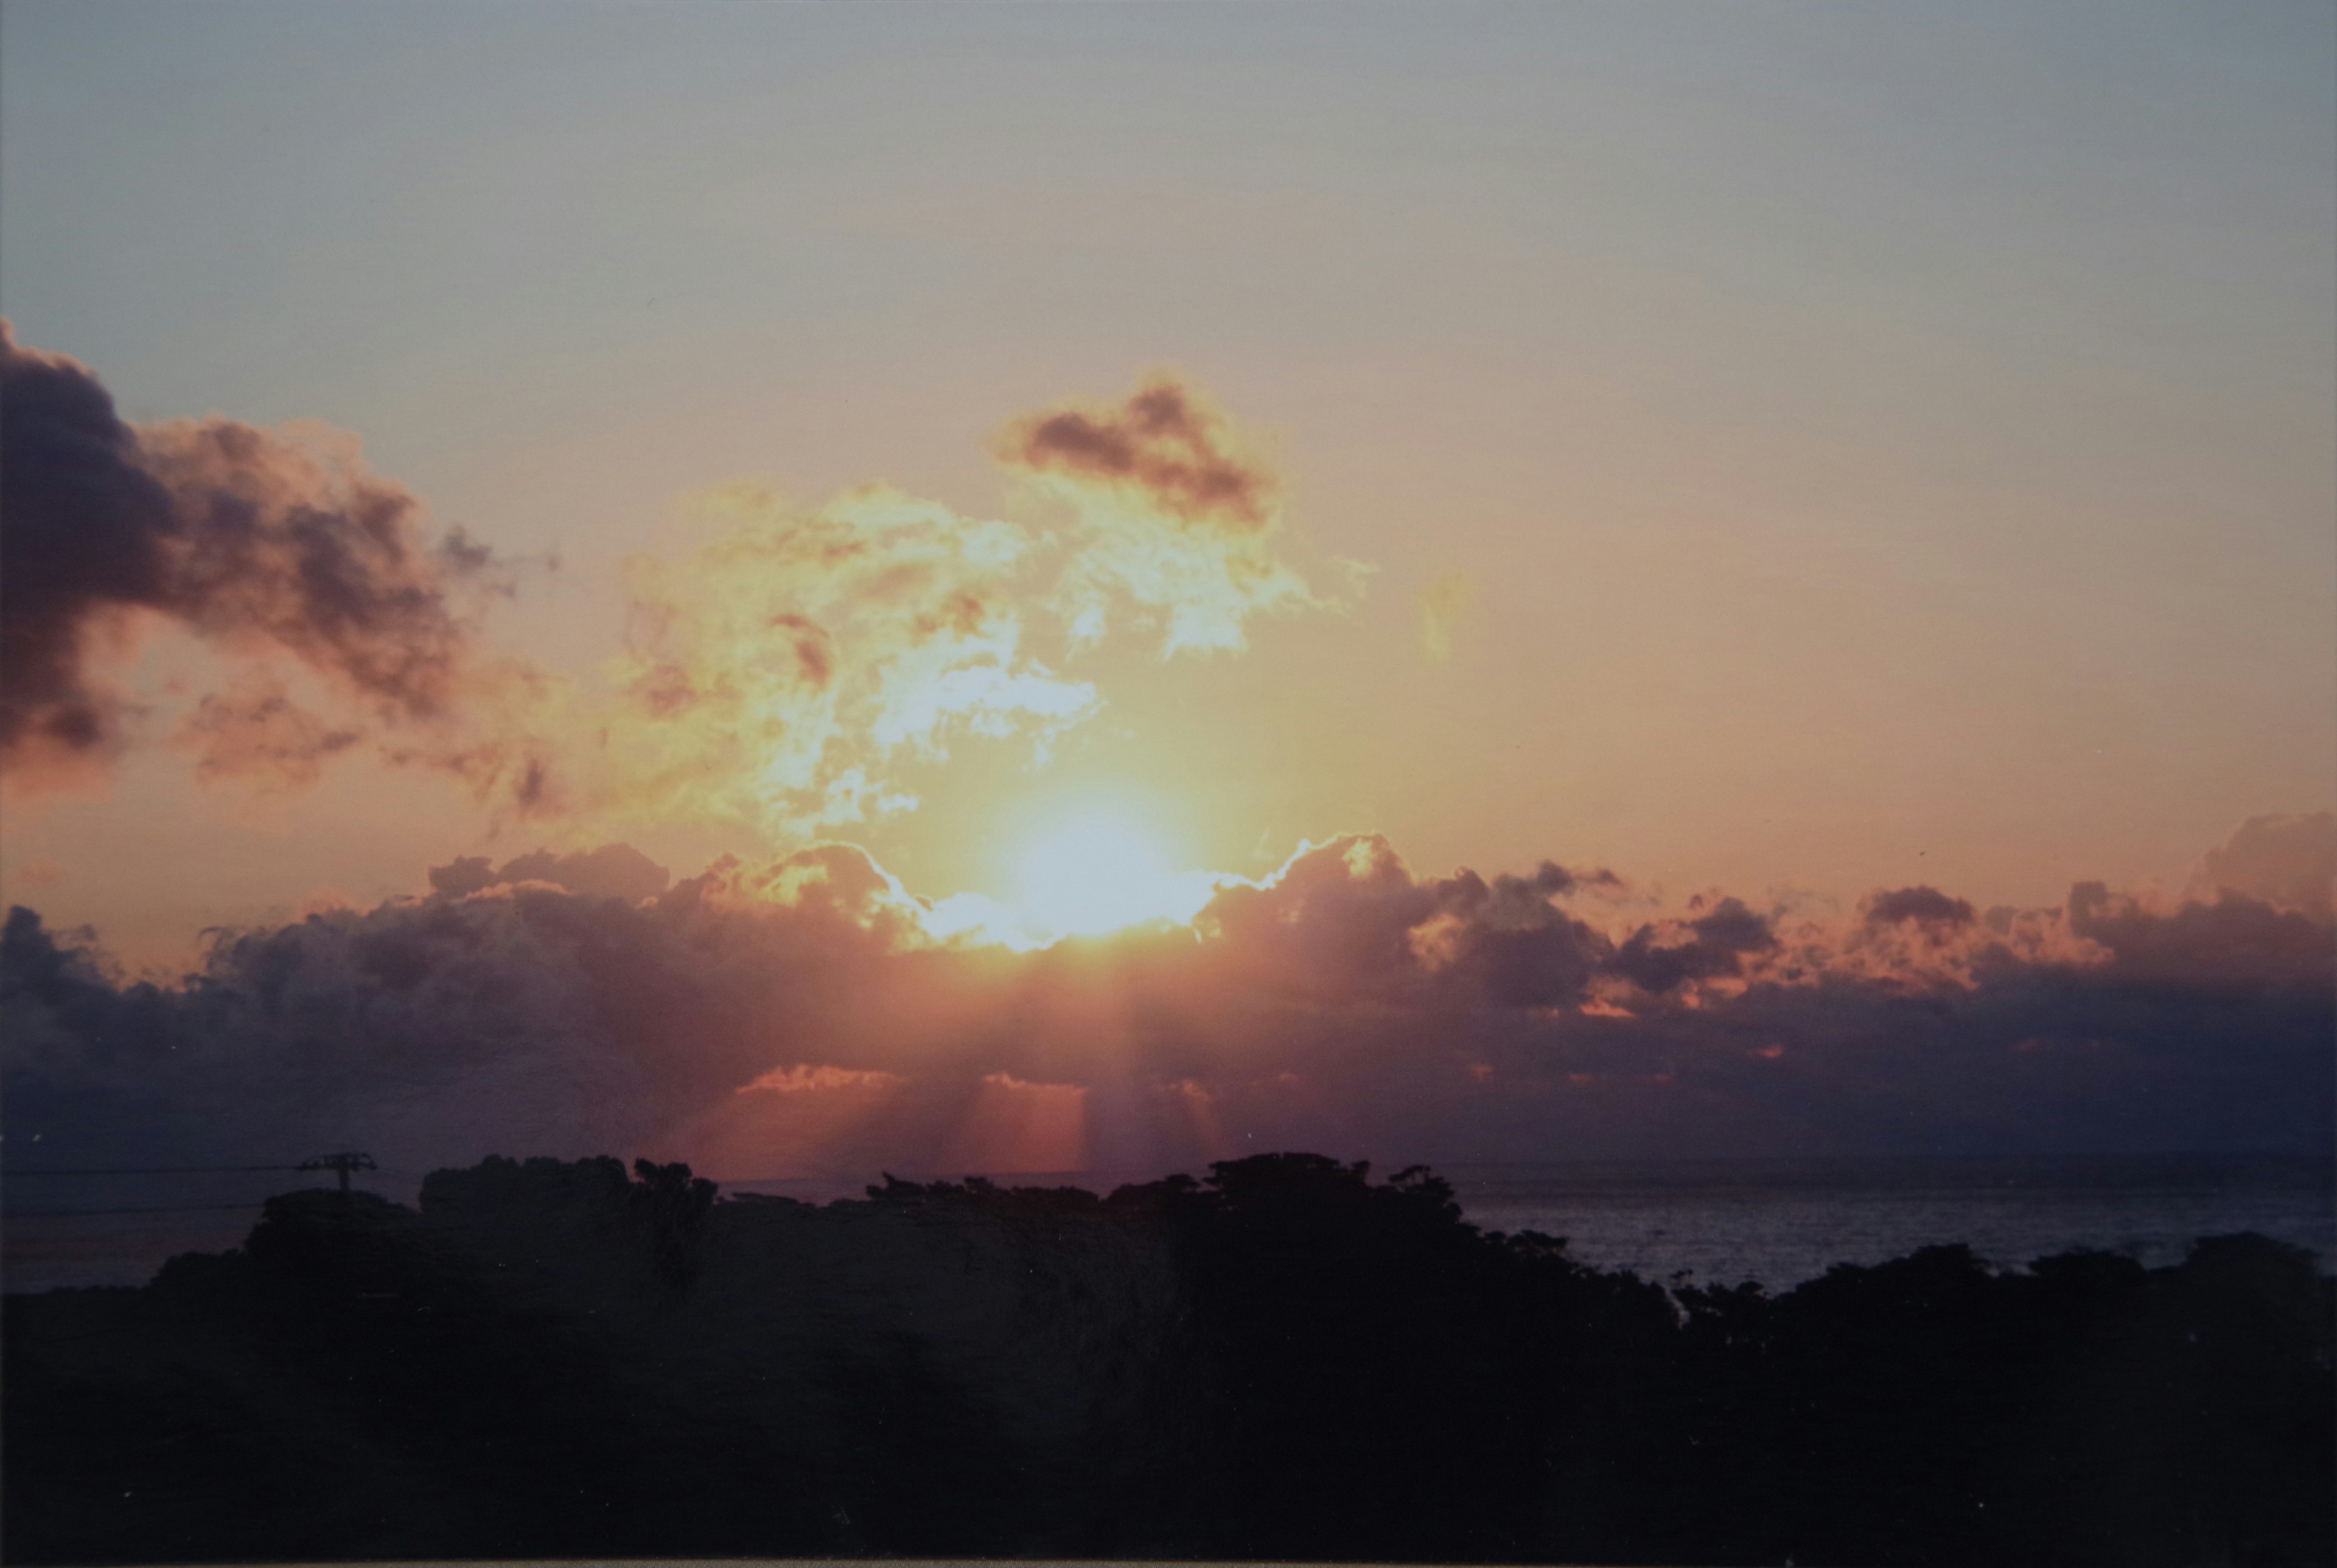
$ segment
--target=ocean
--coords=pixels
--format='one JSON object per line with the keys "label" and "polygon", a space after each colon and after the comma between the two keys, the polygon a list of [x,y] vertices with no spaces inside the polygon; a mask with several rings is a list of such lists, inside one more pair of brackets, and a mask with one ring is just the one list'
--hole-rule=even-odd
{"label": "ocean", "polygon": [[[1873,1264],[1935,1244],[1965,1243],[1985,1260],[2009,1268],[2081,1247],[2126,1253],[2153,1267],[2178,1262],[2196,1238],[2251,1230],[2312,1251],[2325,1270],[2337,1269],[2337,1166],[2325,1159],[2266,1156],[2162,1156],[1931,1159],[1910,1157],[1488,1164],[1440,1166],[1470,1221],[1487,1230],[1565,1236],[1574,1255],[1595,1267],[1628,1269],[1649,1280],[1791,1288],[1838,1263]],[[0,1237],[0,1290],[142,1284],[171,1254],[221,1251],[240,1243],[267,1192],[308,1184],[308,1179],[226,1174],[199,1178],[9,1179]],[[816,1202],[857,1194],[865,1178],[842,1176],[726,1183],[726,1190],[778,1193]],[[1076,1185],[1103,1192],[1130,1177],[1106,1172],[998,1176],[1002,1184]],[[420,1174],[388,1172],[362,1184],[410,1203]]]}
{"label": "ocean", "polygon": [[2337,1268],[2337,1166],[2326,1160],[2264,1157],[2156,1156],[1958,1159],[1889,1158],[1587,1164],[1559,1166],[1456,1166],[1446,1173],[1470,1221],[1490,1231],[1534,1231],[1568,1239],[1572,1255],[1603,1269],[1628,1269],[1651,1280],[1726,1285],[1750,1281],[1779,1291],[1819,1276],[1835,1263],[1873,1264],[1931,1245],[1963,1243],[1997,1266],[2022,1266],[2039,1258],[2083,1248],[2127,1254],[2154,1268],[2181,1261],[2196,1238],[2250,1230],[2313,1251],[2325,1271]]}

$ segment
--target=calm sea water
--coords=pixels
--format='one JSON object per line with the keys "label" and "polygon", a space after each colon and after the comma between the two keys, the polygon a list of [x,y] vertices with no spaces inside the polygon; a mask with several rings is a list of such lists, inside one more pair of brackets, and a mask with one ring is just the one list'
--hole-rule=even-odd
{"label": "calm sea water", "polygon": [[1532,1231],[1568,1238],[1572,1253],[1588,1262],[1663,1281],[1685,1271],[1697,1284],[1754,1281],[1778,1290],[1822,1275],[1833,1263],[1873,1264],[1931,1245],[1963,1242],[1990,1262],[2011,1267],[2081,1247],[2126,1253],[2154,1268],[2180,1261],[2196,1238],[2251,1230],[2314,1251],[2325,1271],[2337,1266],[2337,1165],[2313,1159],[2156,1157],[1958,1160],[1867,1159],[1457,1167],[1445,1173],[1470,1219],[1486,1230]]}
{"label": "calm sea water", "polygon": [[[2337,1166],[2315,1159],[2155,1156],[2125,1158],[1655,1162],[1442,1166],[1470,1221],[1486,1229],[1566,1236],[1575,1256],[1601,1268],[1628,1268],[1648,1279],[1726,1283],[1753,1280],[1778,1290],[1817,1276],[1835,1262],[1874,1263],[1932,1244],[1965,1242],[1991,1262],[2011,1267],[2078,1247],[2122,1251],[2155,1267],[2178,1261],[2197,1237],[2252,1230],[2314,1251],[2325,1269],[2337,1268]],[[271,1181],[250,1177],[207,1179],[207,1187],[11,1181],[0,1238],[0,1287],[11,1291],[142,1283],[171,1254],[239,1245]],[[859,1193],[858,1177],[727,1184],[819,1201]],[[1004,1183],[1109,1188],[1125,1178],[1103,1172],[999,1178]],[[374,1188],[409,1203],[419,1182],[391,1173]]]}

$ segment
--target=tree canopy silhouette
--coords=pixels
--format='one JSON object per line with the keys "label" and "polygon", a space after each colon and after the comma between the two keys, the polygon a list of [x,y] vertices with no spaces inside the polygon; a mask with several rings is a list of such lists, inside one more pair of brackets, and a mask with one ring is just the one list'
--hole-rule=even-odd
{"label": "tree canopy silhouette", "polygon": [[1285,1153],[1110,1193],[893,1179],[826,1206],[718,1190],[680,1165],[499,1159],[430,1175],[412,1210],[359,1192],[278,1197],[240,1251],[175,1258],[144,1289],[10,1297],[5,1319],[5,1553],[17,1563],[648,1555],[935,1554],[1824,1563],[2313,1563],[2332,1561],[2332,1287],[2304,1252],[2252,1234],[2207,1239],[2172,1269],[2085,1251],[2000,1271],[1958,1246],[1829,1273],[1795,1290],[1655,1284],[1579,1262],[1558,1238],[1487,1233],[1465,1222],[1447,1183],[1418,1167],[1375,1183],[1366,1166]]}

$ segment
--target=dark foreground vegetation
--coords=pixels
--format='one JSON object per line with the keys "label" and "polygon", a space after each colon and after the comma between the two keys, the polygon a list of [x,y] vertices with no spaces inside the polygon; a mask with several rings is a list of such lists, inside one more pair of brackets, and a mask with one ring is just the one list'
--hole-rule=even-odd
{"label": "dark foreground vegetation", "polygon": [[1425,1172],[1372,1184],[1362,1167],[1279,1154],[1111,1193],[896,1183],[827,1207],[718,1193],[682,1167],[502,1160],[431,1176],[415,1212],[359,1193],[278,1198],[240,1252],[175,1258],[148,1288],[10,1298],[5,1313],[5,1555],[10,1563],[327,1558],[895,1553],[1778,1563],[2328,1563],[2332,1553],[2332,1286],[2301,1251],[2251,1235],[2206,1240],[2178,1269],[2081,1252],[2000,1273],[1957,1247],[1831,1274],[1776,1299],[1754,1289],[1667,1289],[1581,1266],[1549,1238],[1480,1234]]}

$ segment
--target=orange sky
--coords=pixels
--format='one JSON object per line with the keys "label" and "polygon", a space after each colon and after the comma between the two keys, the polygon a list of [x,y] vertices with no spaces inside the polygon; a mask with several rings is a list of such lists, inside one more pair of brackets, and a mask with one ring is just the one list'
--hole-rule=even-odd
{"label": "orange sky", "polygon": [[[457,525],[517,565],[477,634],[481,659],[532,667],[555,694],[501,683],[456,727],[541,738],[573,781],[565,809],[525,819],[435,772],[354,745],[302,789],[202,777],[181,726],[250,651],[162,627],[126,677],[147,708],[122,763],[95,794],[7,802],[0,895],[99,930],[131,964],[182,961],[200,930],[414,892],[451,856],[630,841],[680,872],[833,836],[864,845],[915,894],[1014,897],[1027,843],[1063,818],[1114,813],[1175,870],[1263,877],[1305,841],[1378,832],[1425,872],[1608,864],[1672,904],[1716,886],[1770,905],[1925,881],[1985,904],[2056,902],[2080,878],[2175,888],[2247,817],[2329,807],[2337,753],[2337,559],[2332,559],[2330,94],[2278,5],[2204,34],[2180,8],[1986,20],[1884,6],[1832,24],[1716,12],[1693,37],[1646,13],[1484,8],[1470,29],[1397,8],[1349,28],[1312,9],[1051,8],[611,15],[558,34],[530,15],[27,4],[8,13],[0,298],[24,344],[87,362],[133,420],[322,421],[418,499],[417,538]],[[1263,486],[1261,507],[1176,505],[1012,448],[1016,424],[1074,404],[1102,421],[1156,373],[1223,408],[1215,440]],[[756,554],[755,532],[911,504],[831,500],[873,483],[924,504],[925,543],[991,597],[953,650],[868,616],[874,589]],[[817,621],[874,686],[839,715],[676,728],[636,700],[656,659],[768,671],[789,613]],[[756,770],[815,740],[790,776],[826,790],[857,765],[858,812],[808,813]],[[663,603],[686,648],[652,650],[642,606]]]}

